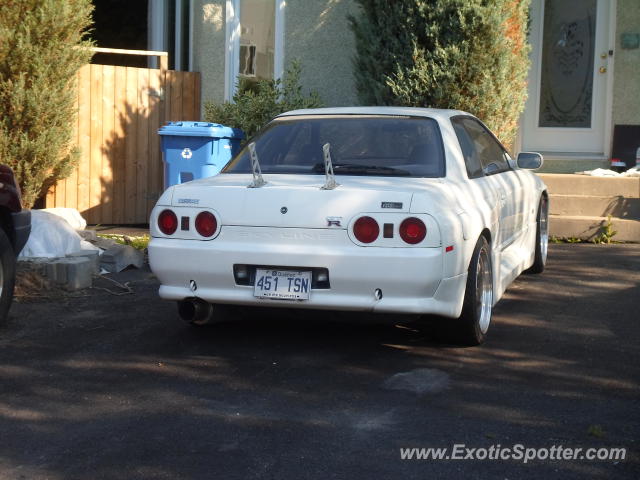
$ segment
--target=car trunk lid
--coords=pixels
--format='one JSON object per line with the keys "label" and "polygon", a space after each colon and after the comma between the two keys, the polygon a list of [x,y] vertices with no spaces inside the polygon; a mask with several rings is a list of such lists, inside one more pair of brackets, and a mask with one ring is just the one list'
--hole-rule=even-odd
{"label": "car trunk lid", "polygon": [[172,200],[172,206],[196,206],[214,209],[220,216],[220,220],[223,225],[305,228],[345,228],[352,217],[360,213],[389,212],[410,212],[412,190],[394,182],[390,184],[383,177],[335,177],[340,186],[331,190],[322,190],[324,176],[266,175],[267,184],[259,188],[247,188],[251,180],[251,175],[223,175],[176,186]]}

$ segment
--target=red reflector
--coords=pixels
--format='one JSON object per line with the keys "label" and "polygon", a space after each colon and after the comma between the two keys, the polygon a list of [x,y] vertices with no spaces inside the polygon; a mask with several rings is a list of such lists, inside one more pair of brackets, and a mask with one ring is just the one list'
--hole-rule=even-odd
{"label": "red reflector", "polygon": [[195,226],[196,230],[201,236],[206,237],[210,237],[214,234],[217,229],[217,222],[215,216],[211,213],[207,211],[203,211],[196,216],[195,222]]}
{"label": "red reflector", "polygon": [[169,210],[163,210],[158,217],[158,227],[161,232],[166,235],[172,235],[177,229],[178,225],[178,221],[177,217],[173,211]]}
{"label": "red reflector", "polygon": [[353,228],[353,232],[356,239],[362,243],[371,243],[378,238],[380,229],[378,224],[374,218],[367,216],[365,216],[358,219],[355,223]]}
{"label": "red reflector", "polygon": [[421,242],[425,238],[427,230],[425,225],[419,218],[411,217],[404,220],[401,224],[399,230],[400,235],[403,240],[407,243],[412,244],[416,244]]}
{"label": "red reflector", "polygon": [[450,252],[454,250],[454,246],[452,244],[451,246],[447,246],[445,250],[446,252]]}

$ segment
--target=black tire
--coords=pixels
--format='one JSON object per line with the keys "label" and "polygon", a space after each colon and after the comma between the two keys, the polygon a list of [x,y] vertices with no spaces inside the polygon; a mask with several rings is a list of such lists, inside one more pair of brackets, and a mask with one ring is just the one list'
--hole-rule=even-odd
{"label": "black tire", "polygon": [[491,259],[491,248],[486,238],[482,235],[475,246],[468,270],[468,274],[462,311],[459,319],[441,319],[438,323],[436,334],[440,340],[457,345],[474,346],[483,343],[486,339],[491,320],[493,301],[493,271]]}
{"label": "black tire", "polygon": [[534,261],[531,267],[525,271],[527,273],[539,274],[543,272],[546,266],[548,247],[548,198],[544,195],[540,198],[536,224],[536,240]]}
{"label": "black tire", "polygon": [[15,284],[16,264],[16,260],[13,248],[9,240],[4,231],[0,228],[0,318],[0,324],[5,322],[12,302]]}

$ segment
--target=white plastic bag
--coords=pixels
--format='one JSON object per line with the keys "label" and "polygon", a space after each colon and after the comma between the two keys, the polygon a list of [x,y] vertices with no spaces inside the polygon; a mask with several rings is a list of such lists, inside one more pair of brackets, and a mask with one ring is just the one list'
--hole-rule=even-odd
{"label": "white plastic bag", "polygon": [[55,257],[63,257],[69,254],[85,249],[98,249],[87,242],[83,242],[81,237],[65,219],[52,213],[42,210],[32,210],[31,215],[31,233],[27,242],[19,256],[22,259],[38,257],[54,258]]}
{"label": "white plastic bag", "polygon": [[43,209],[41,211],[53,214],[66,220],[69,225],[76,230],[85,230],[87,223],[85,219],[81,215],[78,210],[71,208],[55,207],[57,208],[53,208]]}

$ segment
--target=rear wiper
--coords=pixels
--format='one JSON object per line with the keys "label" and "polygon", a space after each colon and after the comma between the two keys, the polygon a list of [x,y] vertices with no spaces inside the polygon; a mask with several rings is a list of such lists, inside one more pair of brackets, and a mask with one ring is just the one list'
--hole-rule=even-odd
{"label": "rear wiper", "polygon": [[375,165],[350,164],[348,163],[335,163],[333,166],[336,173],[341,173],[346,174],[350,173],[357,174],[391,175],[404,176],[411,176],[410,172],[405,170],[392,167]]}

